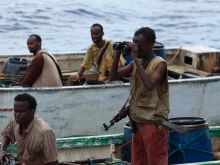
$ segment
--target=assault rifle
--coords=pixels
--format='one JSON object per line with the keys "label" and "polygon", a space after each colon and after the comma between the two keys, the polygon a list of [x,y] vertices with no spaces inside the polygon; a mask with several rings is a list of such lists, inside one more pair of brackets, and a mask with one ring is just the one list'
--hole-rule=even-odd
{"label": "assault rifle", "polygon": [[[110,120],[110,124],[108,126],[104,123],[103,125],[105,129],[105,131],[108,131],[110,127],[124,118],[128,116],[129,110],[129,105],[126,106],[127,102],[126,100],[126,102],[118,113],[114,116],[112,120]],[[167,119],[165,119],[161,124],[166,126],[171,129],[180,133],[185,133],[190,131],[194,129],[195,128],[184,127],[186,126],[180,125],[173,123]],[[156,115],[154,116],[158,116],[160,115]]]}
{"label": "assault rifle", "polygon": [[118,122],[127,116],[128,116],[129,110],[129,105],[126,105],[128,100],[126,102],[121,109],[113,118],[113,119],[110,120],[110,124],[107,126],[104,122],[103,125],[105,129],[105,131],[108,131],[110,127],[114,125],[114,124]]}
{"label": "assault rifle", "polygon": [[[129,98],[128,96],[128,98],[118,113],[110,120],[110,124],[108,125],[107,126],[104,122],[103,125],[105,129],[105,131],[108,131],[110,127],[124,118],[128,116],[129,112],[129,107],[131,106],[127,105]],[[154,115],[162,118],[164,118],[164,119],[161,124],[171,129],[180,133],[185,133],[190,131],[194,129],[195,128],[184,127],[186,126],[176,124],[171,121],[168,120],[170,119],[167,119],[160,115]],[[133,128],[135,129],[135,125]]]}

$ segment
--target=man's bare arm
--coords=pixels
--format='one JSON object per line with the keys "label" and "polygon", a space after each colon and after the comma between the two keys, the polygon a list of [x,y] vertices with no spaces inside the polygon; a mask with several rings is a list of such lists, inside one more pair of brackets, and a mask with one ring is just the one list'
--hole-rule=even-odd
{"label": "man's bare arm", "polygon": [[120,58],[120,54],[122,53],[118,52],[117,53],[115,57],[114,57],[111,69],[109,80],[111,81],[118,80],[124,76],[128,76],[131,72],[133,68],[133,63],[130,63],[129,65],[118,70],[118,65]]}
{"label": "man's bare arm", "polygon": [[7,151],[7,149],[10,143],[10,139],[6,136],[3,136],[1,148],[2,151]]}
{"label": "man's bare arm", "polygon": [[83,74],[85,70],[86,69],[82,66],[81,66],[77,74],[77,79],[80,80],[78,79],[82,78]]}

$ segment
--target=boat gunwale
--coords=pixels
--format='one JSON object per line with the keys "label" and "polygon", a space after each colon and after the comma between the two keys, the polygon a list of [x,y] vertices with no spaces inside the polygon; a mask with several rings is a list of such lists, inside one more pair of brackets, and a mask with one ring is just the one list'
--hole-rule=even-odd
{"label": "boat gunwale", "polygon": [[171,84],[186,83],[193,83],[197,82],[195,83],[200,82],[207,82],[211,81],[211,82],[215,81],[219,81],[220,80],[220,76],[212,76],[208,77],[202,77],[194,78],[180,79],[170,80],[168,81],[170,85]]}
{"label": "boat gunwale", "polygon": [[[123,133],[119,133],[119,134],[100,135],[88,136],[81,136],[71,137],[57,138],[56,141],[58,149],[68,148],[75,147],[84,147],[91,146],[106,145],[115,144],[119,144],[123,143]],[[208,130],[211,137],[220,137],[220,126],[210,126]],[[11,145],[10,146],[10,151],[15,145],[13,144]],[[88,141],[97,142],[95,143],[88,143]],[[98,141],[102,141],[103,142],[98,142]],[[85,144],[82,143],[85,142]],[[1,141],[0,143],[1,145]]]}
{"label": "boat gunwale", "polygon": [[105,88],[112,88],[121,87],[125,87],[129,86],[130,83],[123,83],[121,84],[109,84],[93,85],[87,85],[71,86],[55,87],[35,87],[37,88],[29,87],[6,87],[8,88],[2,87],[1,86],[0,91],[4,91],[8,92],[13,91],[14,93],[14,91],[18,92],[27,91],[65,91],[75,89],[73,90],[88,89]]}
{"label": "boat gunwale", "polygon": [[[119,145],[124,143],[123,136],[124,136],[121,132],[121,134],[99,135],[89,136],[66,137],[64,138],[57,138],[56,141],[56,145],[57,149],[67,149],[83,147],[88,147],[105,146],[114,144],[115,145]],[[8,148],[8,152],[13,153],[17,152],[16,151],[16,144],[10,144]],[[0,144],[1,146],[1,141]]]}
{"label": "boat gunwale", "polygon": [[[72,86],[54,87],[39,87],[35,88],[31,87],[2,87],[1,86],[0,91],[10,92],[11,91],[23,92],[21,91],[58,91],[62,90],[62,91],[66,90],[70,90],[74,89],[75,90],[86,89],[90,89],[107,88],[125,87],[126,87],[130,85],[130,83],[122,83],[118,84],[108,84],[94,85],[90,85]],[[196,83],[201,82],[199,83],[206,82],[210,82],[218,81],[220,80],[220,76],[212,76],[214,77],[209,77],[195,78],[183,79],[171,80],[167,81],[170,83],[168,84],[188,83]]]}

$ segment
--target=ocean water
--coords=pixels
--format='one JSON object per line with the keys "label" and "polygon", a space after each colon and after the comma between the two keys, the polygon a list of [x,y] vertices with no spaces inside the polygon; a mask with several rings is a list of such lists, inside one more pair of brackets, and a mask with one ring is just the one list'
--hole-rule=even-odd
{"label": "ocean water", "polygon": [[33,33],[39,34],[43,40],[43,47],[51,52],[84,52],[91,42],[90,33],[90,26],[94,23],[99,23],[103,25],[105,34],[103,38],[118,41],[131,40],[135,31],[139,28],[144,26],[148,26],[156,30],[157,41],[161,42],[167,47],[173,46],[196,45],[204,45],[220,49],[220,0],[124,0],[120,1],[104,0],[43,0],[39,1],[33,0],[0,0],[0,54],[21,54],[28,53],[26,42],[29,35]]}

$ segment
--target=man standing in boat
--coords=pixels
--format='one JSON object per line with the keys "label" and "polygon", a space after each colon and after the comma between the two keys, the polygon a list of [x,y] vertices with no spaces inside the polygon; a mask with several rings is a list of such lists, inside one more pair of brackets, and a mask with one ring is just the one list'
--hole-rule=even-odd
{"label": "man standing in boat", "polygon": [[5,155],[9,144],[16,142],[17,148],[17,160],[27,165],[58,165],[56,146],[56,140],[55,135],[49,124],[39,117],[35,115],[37,104],[36,99],[32,96],[28,94],[24,93],[17,95],[14,99],[14,120],[11,120],[2,133],[3,138],[2,143],[2,147],[1,145],[2,152],[0,152],[0,158]]}
{"label": "man standing in boat", "polygon": [[137,165],[168,165],[168,128],[162,125],[161,123],[168,118],[169,108],[169,93],[167,73],[167,65],[163,58],[157,56],[153,53],[152,49],[155,42],[156,36],[154,30],[148,27],[143,27],[134,32],[133,42],[126,42],[127,46],[130,47],[133,60],[130,64],[123,68],[118,69],[118,64],[120,57],[121,52],[117,50],[117,54],[114,58],[110,74],[110,80],[117,80],[124,76],[129,75],[129,73],[133,73],[130,80],[131,86],[131,90],[129,116],[135,128],[132,135],[132,164]]}
{"label": "man standing in boat", "polygon": [[31,53],[33,53],[34,57],[31,62],[27,72],[24,77],[22,81],[21,80],[22,85],[32,87],[55,87],[62,86],[62,77],[60,69],[56,60],[54,56],[53,56],[47,52],[41,49],[41,45],[42,41],[40,36],[36,34],[31,34],[33,35],[30,35],[27,41],[27,45],[30,52]]}
{"label": "man standing in boat", "polygon": [[[73,80],[78,80],[79,83],[81,81],[79,80],[83,77],[87,78],[90,74],[94,73],[98,74],[98,80],[101,81],[105,81],[109,79],[109,70],[110,72],[112,62],[115,55],[115,53],[113,49],[113,43],[110,41],[104,40],[103,37],[104,33],[103,28],[101,24],[96,23],[92,25],[90,29],[91,37],[93,44],[90,45],[86,53],[82,63],[78,72],[76,75],[73,75],[68,78],[67,83],[68,85],[72,85]],[[89,71],[87,73],[87,75],[85,71]]]}

